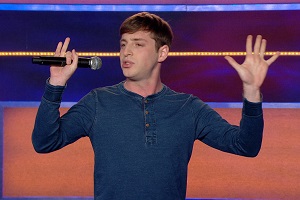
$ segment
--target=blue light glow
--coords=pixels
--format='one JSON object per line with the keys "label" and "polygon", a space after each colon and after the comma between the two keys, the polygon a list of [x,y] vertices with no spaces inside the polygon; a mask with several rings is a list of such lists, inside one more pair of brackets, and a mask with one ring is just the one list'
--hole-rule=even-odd
{"label": "blue light glow", "polygon": [[96,4],[92,5],[76,4],[68,4],[70,5],[62,4],[0,4],[0,10],[4,10],[27,11],[84,11],[97,12],[101,11],[106,12],[112,11],[117,12],[127,11],[128,12],[134,11],[132,12],[141,11],[186,11],[186,5],[127,5],[104,5]]}
{"label": "blue light glow", "polygon": [[250,11],[273,10],[300,10],[300,4],[241,4],[219,5],[162,5],[164,4],[158,5],[105,5],[97,4],[93,5],[75,4],[13,4],[0,4],[0,10],[5,11],[67,11],[84,11],[97,12],[101,11],[110,12],[108,11],[120,12],[124,11],[129,12],[152,11],[161,12],[165,11],[172,12],[201,12],[224,11]]}
{"label": "blue light glow", "polygon": [[230,5],[195,5],[187,6],[187,11],[192,12],[201,12],[220,11],[251,11],[276,10],[300,10],[300,4],[232,4]]}
{"label": "blue light glow", "polygon": [[[1,116],[1,109],[5,108],[9,108],[28,107],[38,107],[40,103],[41,102],[33,101],[0,101],[0,118]],[[299,109],[300,107],[300,103],[297,102],[283,103],[263,102],[263,108],[294,108]],[[207,104],[213,108],[242,108],[243,105],[242,102],[206,102]],[[77,102],[62,102],[61,105],[62,108],[68,108],[74,105]]]}

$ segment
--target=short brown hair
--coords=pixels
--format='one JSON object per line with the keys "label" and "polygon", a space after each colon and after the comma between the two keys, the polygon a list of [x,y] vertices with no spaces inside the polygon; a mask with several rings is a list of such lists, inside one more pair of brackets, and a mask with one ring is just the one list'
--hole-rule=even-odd
{"label": "short brown hair", "polygon": [[130,33],[130,34],[134,33],[138,31],[144,31],[152,33],[152,38],[156,41],[156,45],[157,51],[161,46],[166,45],[170,48],[172,43],[173,35],[172,30],[170,26],[167,22],[157,15],[146,12],[142,12],[134,15],[128,18],[121,24],[120,31],[120,35],[122,35],[125,33]]}

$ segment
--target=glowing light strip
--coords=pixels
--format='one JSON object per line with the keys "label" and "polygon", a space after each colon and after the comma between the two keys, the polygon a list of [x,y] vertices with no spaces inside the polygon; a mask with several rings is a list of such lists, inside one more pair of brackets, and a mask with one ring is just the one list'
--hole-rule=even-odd
{"label": "glowing light strip", "polygon": [[96,12],[103,11],[107,12],[111,11],[116,12],[128,11],[126,12],[153,11],[158,11],[191,12],[200,12],[223,11],[250,11],[273,10],[300,10],[300,3],[288,3],[284,4],[279,4],[218,4],[214,5],[206,4],[193,5],[185,4],[167,4],[163,5],[163,4],[158,5],[154,4],[138,4],[140,5],[134,4],[110,4],[112,5],[106,4],[0,4],[0,11],[49,11],[83,11]]}
{"label": "glowing light strip", "polygon": [[[234,56],[245,56],[247,52],[171,52],[170,51],[169,56],[227,56],[225,55]],[[53,56],[55,52],[0,52],[0,57],[23,56]],[[117,57],[120,55],[119,52],[77,52],[79,56],[88,57],[96,56],[103,57]],[[281,57],[282,56],[300,56],[300,52],[293,52],[287,51],[289,52],[280,52]],[[268,56],[274,55],[277,52],[266,52],[265,55]]]}
{"label": "glowing light strip", "polygon": [[268,11],[275,10],[300,10],[300,4],[291,3],[289,4],[242,4],[222,5],[188,5],[187,7],[187,11],[192,12],[203,12],[208,11],[206,12],[215,11],[257,11],[270,10]]}
{"label": "glowing light strip", "polygon": [[[0,101],[0,120],[1,118],[1,108],[9,108],[14,107],[12,108],[23,107],[37,107],[41,104],[40,103],[39,101]],[[263,102],[263,108],[295,108],[300,109],[300,102],[284,102],[280,103],[276,102]],[[240,102],[205,102],[207,103],[213,108],[242,108],[243,104]],[[77,102],[62,102],[60,107],[66,107],[68,108],[74,105]]]}

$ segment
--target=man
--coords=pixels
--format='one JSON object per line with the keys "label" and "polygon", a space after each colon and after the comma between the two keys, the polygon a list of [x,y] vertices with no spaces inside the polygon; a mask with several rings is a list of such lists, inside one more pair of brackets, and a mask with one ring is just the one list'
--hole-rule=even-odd
{"label": "man", "polygon": [[277,59],[279,53],[264,61],[264,54],[266,47],[266,41],[261,36],[257,36],[252,55],[252,36],[247,36],[246,49],[247,54],[244,63],[240,65],[230,56],[225,57],[238,73],[243,83],[243,108],[240,126],[234,126],[229,124],[212,109],[198,98],[192,95],[174,92],[161,82],[160,75],[162,62],[167,58],[173,37],[171,28],[164,20],[153,14],[142,12],[130,17],[123,22],[120,29],[120,63],[126,81],[110,86],[95,89],[85,96],[64,115],[60,118],[59,108],[65,86],[68,80],[77,69],[78,57],[75,50],[67,51],[70,39],[66,38],[65,43],[59,42],[54,56],[66,57],[67,65],[63,68],[54,66],[50,67],[50,77],[47,81],[45,91],[37,115],[32,137],[34,147],[37,152],[46,153],[57,150],[85,136],[89,137],[95,154],[94,185],[94,191],[95,199],[162,199],[166,200],[185,199],[187,178],[187,168],[195,139],[199,140],[214,148],[227,152],[239,155],[253,157],[257,155],[261,147],[263,127],[263,118],[260,88],[265,78],[269,65]]}

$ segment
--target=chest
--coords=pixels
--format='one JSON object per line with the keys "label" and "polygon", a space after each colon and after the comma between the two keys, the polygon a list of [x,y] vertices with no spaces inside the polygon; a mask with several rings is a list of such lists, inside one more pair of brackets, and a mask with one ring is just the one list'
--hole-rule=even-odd
{"label": "chest", "polygon": [[166,101],[156,101],[140,98],[142,99],[124,99],[121,101],[116,101],[112,100],[108,102],[104,102],[98,103],[96,121],[92,135],[93,140],[101,141],[104,145],[108,143],[116,143],[120,146],[133,145],[131,144],[152,147],[162,147],[173,148],[181,147],[184,145],[190,145],[194,140],[195,130],[193,117],[188,107],[184,107],[180,102],[173,103]]}

